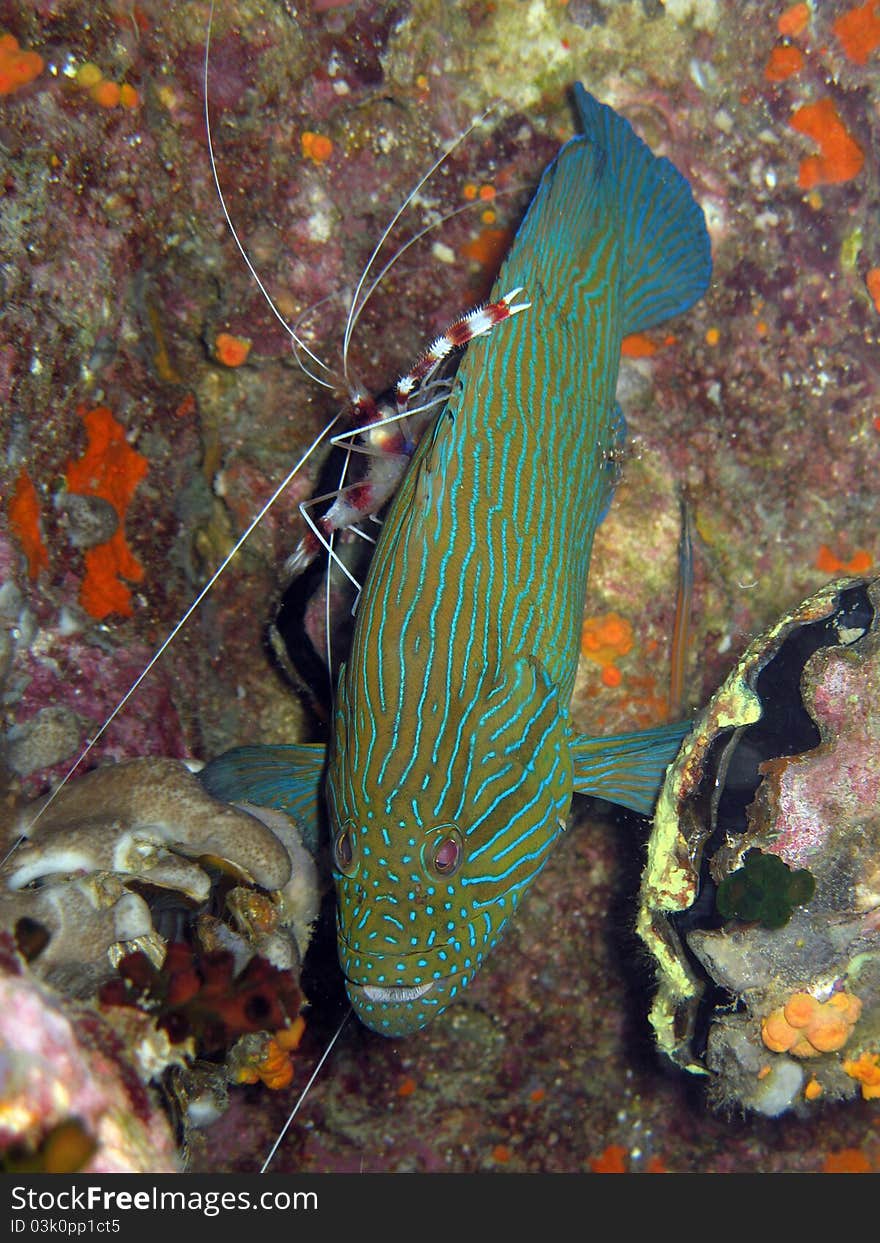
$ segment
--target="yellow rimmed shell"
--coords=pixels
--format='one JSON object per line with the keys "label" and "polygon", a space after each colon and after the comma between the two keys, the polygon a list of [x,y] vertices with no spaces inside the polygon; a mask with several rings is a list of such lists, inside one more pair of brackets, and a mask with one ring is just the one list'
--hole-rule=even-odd
{"label": "yellow rimmed shell", "polygon": [[[865,1094],[863,1081],[850,1068],[864,1066],[880,1048],[880,578],[839,580],[828,584],[755,639],[698,719],[668,773],[657,803],[642,880],[637,929],[657,964],[657,990],[649,1013],[658,1048],[682,1069],[708,1077],[714,1100],[772,1115],[822,1101]],[[717,894],[729,876],[740,882],[750,861],[771,858],[774,874],[808,876],[809,901],[784,906],[774,919],[732,916]],[[810,1031],[780,1038],[781,1015],[793,998],[813,1015]]]}

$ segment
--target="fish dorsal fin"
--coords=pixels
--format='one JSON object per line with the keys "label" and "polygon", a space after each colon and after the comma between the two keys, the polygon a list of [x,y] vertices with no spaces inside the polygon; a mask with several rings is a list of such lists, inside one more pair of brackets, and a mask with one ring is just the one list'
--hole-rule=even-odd
{"label": "fish dorsal fin", "polygon": [[623,335],[645,330],[685,310],[705,292],[711,275],[710,243],[702,211],[694,199],[688,182],[667,158],[655,156],[633,130],[628,121],[611,108],[598,102],[579,84],[574,85],[574,96],[584,135],[604,153],[603,178],[607,190],[615,197],[619,212],[624,270],[623,291]]}
{"label": "fish dorsal fin", "polygon": [[[591,294],[590,281],[583,279],[585,268],[589,270],[592,239],[607,217],[606,204],[602,196],[602,181],[605,159],[600,147],[577,135],[563,146],[554,162],[546,169],[498,278],[497,285],[523,284],[532,300],[552,306],[555,321],[561,323],[569,316],[579,324],[584,315],[584,302]],[[518,331],[527,331],[520,325]]]}
{"label": "fish dorsal fin", "polygon": [[681,742],[691,729],[691,722],[680,722],[641,731],[602,738],[583,736],[576,737],[571,744],[574,772],[574,792],[603,798],[646,815],[651,815],[667,767],[678,752]]}
{"label": "fish dorsal fin", "polygon": [[213,759],[198,775],[204,786],[214,797],[226,802],[247,802],[258,806],[278,808],[293,818],[299,826],[305,846],[313,855],[317,852],[321,835],[321,787],[327,749],[321,744],[291,744],[272,746],[245,746],[232,749]]}

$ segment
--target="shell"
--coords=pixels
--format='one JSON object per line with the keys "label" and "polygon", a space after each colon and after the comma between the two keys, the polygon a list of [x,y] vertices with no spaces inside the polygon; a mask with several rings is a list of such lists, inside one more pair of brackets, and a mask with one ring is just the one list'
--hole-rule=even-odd
{"label": "shell", "polygon": [[[0,952],[6,946],[7,967],[0,954],[0,986],[51,1018],[57,1013],[72,1025],[65,1037],[79,1053],[79,1028],[108,1033],[123,1066],[122,1082],[138,1082],[147,1120],[161,1113],[148,1084],[161,1083],[191,1127],[213,1117],[226,1099],[225,1084],[262,1080],[270,1086],[285,1086],[293,1072],[289,1054],[295,1043],[279,1047],[278,1015],[286,1015],[297,1044],[303,1024],[297,1010],[303,999],[296,983],[318,911],[319,885],[316,864],[301,842],[296,824],[281,812],[228,804],[213,798],[185,765],[173,759],[144,758],[103,766],[65,785],[55,797],[12,810],[5,828],[9,842],[23,835],[0,867]],[[200,1044],[197,1032],[183,1036],[161,1026],[162,1004],[171,1012],[187,998],[167,991],[192,982],[171,949],[204,964],[215,951],[226,951],[231,965],[221,968],[214,959],[210,985],[214,1018],[235,1012],[236,988],[260,989],[277,997],[266,1030],[242,1046],[234,1022],[225,1048],[206,1017],[208,1044]],[[118,1137],[98,1107],[80,1139],[97,1153],[95,1169],[153,1168],[175,1167],[173,1149],[142,1152],[126,1133]],[[78,1097],[64,1097],[66,1112],[44,1106],[43,1095],[57,1096],[55,1066],[46,1064],[46,1090],[28,1105],[27,1125],[0,1137],[0,1155],[22,1151],[29,1161],[41,1159],[43,1134],[68,1123]],[[139,967],[140,1000],[115,969],[134,950],[145,954],[152,967]],[[18,1107],[18,1085],[0,1081],[0,1115]],[[35,1078],[26,1059],[22,1061],[23,1082]],[[124,993],[106,1004],[105,987]],[[191,1068],[194,1057],[210,1059]],[[55,1044],[45,1056],[56,1059]]]}
{"label": "shell", "polygon": [[[314,863],[300,843],[296,827],[280,812],[268,817],[262,809],[247,810],[214,800],[184,764],[172,759],[144,758],[101,767],[68,784],[50,804],[42,800],[20,811],[10,837],[21,831],[27,838],[0,868],[0,926],[14,936],[23,919],[46,930],[50,943],[33,961],[34,970],[57,984],[59,972],[64,974],[63,992],[87,997],[125,951],[139,947],[161,963],[163,947],[146,902],[137,893],[138,883],[165,893],[185,906],[205,908],[211,898],[217,873],[239,883],[226,897],[228,931],[242,964],[254,952],[264,953],[281,968],[298,967],[317,914],[317,876]],[[245,914],[247,902],[261,902],[261,919]]]}
{"label": "shell", "polygon": [[658,985],[650,1016],[659,1049],[685,1070],[709,1076],[711,1097],[720,1104],[774,1115],[824,1099],[880,1097],[880,596],[880,578],[842,580],[828,584],[753,642],[697,721],[667,777],[658,800],[641,887],[638,932],[656,960]]}

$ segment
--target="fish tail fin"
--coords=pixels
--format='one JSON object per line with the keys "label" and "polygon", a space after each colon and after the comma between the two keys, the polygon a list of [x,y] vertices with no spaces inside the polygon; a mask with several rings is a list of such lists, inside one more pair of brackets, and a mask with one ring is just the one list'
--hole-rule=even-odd
{"label": "fish tail fin", "polygon": [[320,840],[321,810],[321,780],[325,764],[326,748],[318,744],[293,744],[274,746],[245,746],[232,749],[211,760],[197,775],[210,794],[224,802],[246,802],[261,806],[278,808],[293,818],[299,826],[306,848],[313,854],[317,853]]}
{"label": "fish tail fin", "polygon": [[692,722],[686,721],[636,732],[607,737],[579,736],[572,741],[575,792],[603,798],[646,815],[651,815],[667,768],[679,750],[682,740],[692,729]]}
{"label": "fish tail fin", "polygon": [[695,201],[688,182],[667,158],[655,156],[635,133],[628,121],[608,106],[600,103],[578,83],[574,88],[574,96],[584,135],[602,151],[605,159],[603,178],[607,186],[612,187],[620,214],[624,262],[623,308],[623,335],[646,330],[687,309],[706,291],[711,274],[711,250],[703,212]]}

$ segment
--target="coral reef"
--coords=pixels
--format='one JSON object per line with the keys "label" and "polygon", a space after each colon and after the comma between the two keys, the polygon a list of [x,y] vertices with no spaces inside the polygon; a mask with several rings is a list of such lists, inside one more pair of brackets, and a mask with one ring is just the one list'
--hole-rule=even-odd
{"label": "coral reef", "polygon": [[[257,816],[212,798],[185,765],[169,759],[141,759],[101,767],[64,785],[55,795],[14,809],[4,835],[10,848],[0,870],[0,935],[29,965],[4,983],[27,994],[39,1015],[38,1029],[51,1027],[42,1010],[65,1016],[75,1031],[96,1028],[108,1034],[128,1070],[171,1090],[165,1071],[175,1067],[173,1100],[188,1125],[196,1125],[200,1111],[189,1114],[189,1097],[201,1100],[204,1067],[211,1064],[220,1083],[262,1082],[275,1089],[288,1085],[294,1072],[291,1058],[304,1030],[299,972],[318,909],[317,872],[291,821],[277,810]],[[87,1117],[77,1113],[77,1100],[52,1109],[35,1097],[28,1123],[2,1137],[11,1161],[34,1160],[67,1117],[77,1117],[94,1140],[96,1169],[107,1168],[106,1140],[94,1137],[99,1118],[118,1106],[99,1101]],[[0,1086],[0,1112],[15,1116],[20,1088],[15,1076]],[[68,1073],[53,1046],[36,1050],[49,1063],[42,1076]],[[153,1168],[132,1154],[120,1158],[119,1168]],[[45,1097],[58,1095],[50,1083],[39,1088]],[[51,1139],[55,1162],[60,1139]],[[15,1075],[36,1074],[25,1065]]]}
{"label": "coral reef", "polygon": [[100,990],[100,1000],[104,1006],[131,1006],[156,1016],[156,1026],[167,1033],[170,1041],[177,1044],[192,1040],[202,1055],[225,1053],[240,1036],[282,1031],[298,1013],[302,997],[289,971],[275,968],[263,957],[251,957],[240,972],[236,972],[233,953],[223,950],[197,954],[184,943],[170,943],[158,968],[142,950],[126,955],[118,964],[118,978],[106,982]]}

